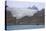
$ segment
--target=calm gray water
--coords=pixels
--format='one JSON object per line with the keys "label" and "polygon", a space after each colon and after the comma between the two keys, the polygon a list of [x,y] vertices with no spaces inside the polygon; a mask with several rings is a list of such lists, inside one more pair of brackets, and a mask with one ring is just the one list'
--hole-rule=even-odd
{"label": "calm gray water", "polygon": [[7,26],[7,30],[18,30],[29,29],[33,29],[44,28],[46,26],[42,25],[10,25],[12,26]]}

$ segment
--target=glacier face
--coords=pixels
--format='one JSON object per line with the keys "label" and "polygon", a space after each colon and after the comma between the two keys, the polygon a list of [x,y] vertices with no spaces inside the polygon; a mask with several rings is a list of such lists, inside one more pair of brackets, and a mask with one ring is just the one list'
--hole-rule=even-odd
{"label": "glacier face", "polygon": [[15,19],[20,19],[25,16],[30,16],[28,17],[35,15],[33,14],[37,13],[38,10],[30,9],[14,9],[16,8],[12,9],[10,8],[9,10],[7,7],[7,10],[11,11],[11,12],[14,18],[15,17],[17,18]]}

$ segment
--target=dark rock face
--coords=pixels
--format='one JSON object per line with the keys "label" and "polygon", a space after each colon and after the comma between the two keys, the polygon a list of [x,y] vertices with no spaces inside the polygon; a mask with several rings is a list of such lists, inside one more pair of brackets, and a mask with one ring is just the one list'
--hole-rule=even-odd
{"label": "dark rock face", "polygon": [[10,11],[6,11],[7,15],[6,13],[6,16],[11,17],[12,17],[12,15]]}
{"label": "dark rock face", "polygon": [[33,9],[39,10],[38,9],[34,4],[32,8]]}
{"label": "dark rock face", "polygon": [[16,19],[16,24],[30,24],[31,20],[31,17],[26,16],[21,19]]}
{"label": "dark rock face", "polygon": [[33,9],[38,10],[38,8],[34,5],[31,7],[26,8],[29,9]]}
{"label": "dark rock face", "polygon": [[36,24],[36,25],[40,24],[44,24],[45,23],[44,20],[44,9],[40,10],[42,11],[38,11],[35,15],[34,13],[34,16],[30,17],[26,16],[21,19],[16,19],[16,24]]}
{"label": "dark rock face", "polygon": [[43,10],[39,11],[35,14],[33,15],[36,16],[44,16],[45,12],[44,13],[45,9],[41,9]]}
{"label": "dark rock face", "polygon": [[6,11],[6,20],[7,24],[16,24],[16,18],[13,18],[13,17],[10,11]]}
{"label": "dark rock face", "polygon": [[45,23],[44,18],[45,20],[44,15],[45,17],[45,11],[44,13],[45,9],[41,9],[43,10],[39,11],[35,14],[34,15],[32,18],[33,18],[33,21],[34,19],[37,23],[41,23],[44,24]]}

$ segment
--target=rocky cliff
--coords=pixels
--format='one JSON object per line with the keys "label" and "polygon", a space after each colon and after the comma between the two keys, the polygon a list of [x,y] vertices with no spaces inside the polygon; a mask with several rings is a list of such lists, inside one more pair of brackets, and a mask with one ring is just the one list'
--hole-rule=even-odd
{"label": "rocky cliff", "polygon": [[6,21],[7,25],[10,24],[16,24],[16,18],[13,17],[10,11],[6,11]]}

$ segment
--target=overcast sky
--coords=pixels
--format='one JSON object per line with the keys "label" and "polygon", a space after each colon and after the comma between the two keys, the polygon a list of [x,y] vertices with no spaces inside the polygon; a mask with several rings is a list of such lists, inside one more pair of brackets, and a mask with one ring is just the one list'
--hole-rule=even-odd
{"label": "overcast sky", "polygon": [[34,4],[39,10],[43,8],[44,8],[44,3],[40,3],[36,2],[38,3],[34,2],[21,2],[11,1],[7,1],[7,5],[12,8],[25,8],[32,7]]}

